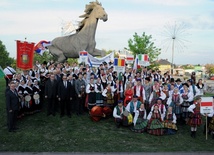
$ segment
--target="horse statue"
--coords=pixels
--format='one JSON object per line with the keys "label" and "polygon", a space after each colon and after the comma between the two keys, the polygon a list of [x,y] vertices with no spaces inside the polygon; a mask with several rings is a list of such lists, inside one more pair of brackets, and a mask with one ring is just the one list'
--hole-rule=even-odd
{"label": "horse statue", "polygon": [[84,50],[86,51],[93,56],[104,56],[104,52],[95,48],[96,45],[95,36],[98,20],[101,19],[105,22],[108,18],[108,16],[104,9],[98,1],[94,2],[90,2],[85,8],[85,14],[78,17],[83,18],[84,18],[80,23],[78,28],[77,29],[75,34],[73,34],[66,36],[58,37],[54,39],[51,43],[51,46],[47,46],[51,54],[55,57],[57,57],[57,61],[59,62],[63,62],[68,58],[78,58],[79,56],[79,52]]}

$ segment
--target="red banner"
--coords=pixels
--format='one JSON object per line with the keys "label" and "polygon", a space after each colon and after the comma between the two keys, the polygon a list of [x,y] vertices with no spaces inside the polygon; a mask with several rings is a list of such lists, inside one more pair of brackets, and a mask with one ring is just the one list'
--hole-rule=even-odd
{"label": "red banner", "polygon": [[17,42],[17,67],[24,70],[28,70],[33,68],[34,50],[34,43],[30,43],[25,41],[26,42],[18,41]]}

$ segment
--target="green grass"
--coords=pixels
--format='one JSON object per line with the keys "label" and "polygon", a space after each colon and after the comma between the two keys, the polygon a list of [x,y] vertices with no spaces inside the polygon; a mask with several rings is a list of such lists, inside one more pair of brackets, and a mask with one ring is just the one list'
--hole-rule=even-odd
{"label": "green grass", "polygon": [[146,133],[140,134],[130,131],[129,128],[123,127],[116,129],[113,118],[104,119],[99,122],[92,122],[88,115],[78,116],[74,115],[70,118],[66,117],[60,118],[58,113],[55,117],[51,116],[47,117],[45,108],[43,112],[28,116],[18,121],[19,131],[15,133],[8,133],[6,125],[5,96],[4,97],[5,83],[4,79],[0,79],[0,120],[1,124],[0,133],[0,152],[6,151],[19,152],[170,152],[177,151],[181,152],[210,151],[214,151],[214,141],[209,134],[207,141],[202,133],[203,129],[202,125],[198,130],[196,139],[190,137],[190,126],[178,126],[179,131],[176,135],[164,136],[153,136]]}

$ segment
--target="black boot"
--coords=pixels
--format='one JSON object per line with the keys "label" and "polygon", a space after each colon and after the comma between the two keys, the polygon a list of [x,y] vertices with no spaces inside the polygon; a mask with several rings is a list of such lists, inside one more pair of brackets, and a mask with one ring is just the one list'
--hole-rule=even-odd
{"label": "black boot", "polygon": [[191,137],[193,137],[194,133],[194,131],[191,131]]}
{"label": "black boot", "polygon": [[193,131],[193,138],[196,138],[196,131]]}

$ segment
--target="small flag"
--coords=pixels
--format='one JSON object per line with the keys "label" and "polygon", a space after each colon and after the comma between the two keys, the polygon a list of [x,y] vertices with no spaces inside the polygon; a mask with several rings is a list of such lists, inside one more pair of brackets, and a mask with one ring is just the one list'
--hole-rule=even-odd
{"label": "small flag", "polygon": [[149,58],[147,54],[138,54],[138,57],[139,61],[149,61]]}
{"label": "small flag", "polygon": [[82,56],[87,56],[88,54],[88,52],[86,51],[80,51],[79,55]]}
{"label": "small flag", "polygon": [[4,77],[5,75],[1,66],[0,67],[0,78]]}
{"label": "small flag", "polygon": [[119,59],[115,58],[114,61],[114,66],[125,66],[125,60],[123,59]]}
{"label": "small flag", "polygon": [[43,54],[47,49],[46,48],[51,45],[51,42],[49,41],[45,41],[43,40],[41,41],[35,45],[34,50],[35,52],[41,55],[43,55]]}

